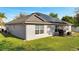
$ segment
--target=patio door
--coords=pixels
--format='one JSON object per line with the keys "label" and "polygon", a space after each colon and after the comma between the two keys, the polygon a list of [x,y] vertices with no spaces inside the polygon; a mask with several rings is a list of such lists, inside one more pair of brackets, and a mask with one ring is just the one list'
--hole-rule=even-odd
{"label": "patio door", "polygon": [[58,32],[59,28],[59,26],[57,24],[55,27],[55,32]]}

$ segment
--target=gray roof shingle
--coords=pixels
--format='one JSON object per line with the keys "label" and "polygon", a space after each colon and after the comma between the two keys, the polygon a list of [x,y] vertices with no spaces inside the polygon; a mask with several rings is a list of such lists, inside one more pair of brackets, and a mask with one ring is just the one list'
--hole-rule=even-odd
{"label": "gray roof shingle", "polygon": [[[18,23],[16,24],[21,23],[26,23],[29,24],[27,23],[32,24],[57,24],[62,23],[63,24],[67,24],[67,23],[62,21],[57,18],[54,18],[45,14],[39,13],[33,13],[29,15],[27,15],[21,14],[13,20],[7,23],[8,24],[13,24]],[[42,21],[39,21],[35,20],[35,17],[34,19],[30,17],[32,16],[33,15]],[[27,20],[30,18],[31,18],[29,21]]]}

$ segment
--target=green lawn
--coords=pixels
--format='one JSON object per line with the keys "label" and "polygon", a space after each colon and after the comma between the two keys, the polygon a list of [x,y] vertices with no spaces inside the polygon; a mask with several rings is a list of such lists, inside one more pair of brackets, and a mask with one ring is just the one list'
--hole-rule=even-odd
{"label": "green lawn", "polygon": [[14,36],[10,34],[6,37],[7,36],[4,36],[1,32],[0,35],[0,50],[7,51],[40,51],[38,50],[45,51],[75,51],[79,49],[79,33],[75,33],[71,35],[73,36],[69,36],[59,37],[60,36],[48,37],[39,39],[28,41],[23,40]]}

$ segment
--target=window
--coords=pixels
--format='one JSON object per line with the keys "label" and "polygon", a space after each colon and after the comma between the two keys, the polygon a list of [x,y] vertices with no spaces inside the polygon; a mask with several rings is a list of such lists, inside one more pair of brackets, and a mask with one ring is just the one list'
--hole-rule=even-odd
{"label": "window", "polygon": [[35,34],[43,34],[44,32],[44,25],[35,25]]}
{"label": "window", "polygon": [[37,24],[35,27],[35,34],[39,34],[39,26]]}
{"label": "window", "polygon": [[58,26],[56,24],[55,28],[55,32],[58,32]]}

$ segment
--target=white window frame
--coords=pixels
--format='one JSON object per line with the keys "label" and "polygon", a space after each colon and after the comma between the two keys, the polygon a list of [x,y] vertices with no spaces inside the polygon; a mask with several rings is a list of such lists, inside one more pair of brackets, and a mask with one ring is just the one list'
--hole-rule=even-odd
{"label": "white window frame", "polygon": [[[43,34],[44,32],[44,25],[35,25],[35,34]],[[37,32],[36,33],[36,31],[37,31]]]}

